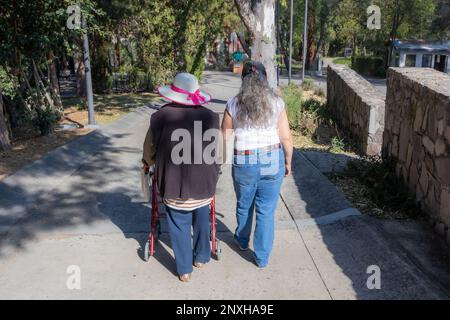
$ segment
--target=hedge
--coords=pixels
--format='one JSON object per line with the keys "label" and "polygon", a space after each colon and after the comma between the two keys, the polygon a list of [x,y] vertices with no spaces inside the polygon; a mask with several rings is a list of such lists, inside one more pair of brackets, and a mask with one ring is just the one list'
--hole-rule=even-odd
{"label": "hedge", "polygon": [[352,56],[352,60],[351,65],[352,69],[353,69],[360,74],[368,76],[386,77],[386,71],[385,66],[384,59],[380,57],[366,56]]}

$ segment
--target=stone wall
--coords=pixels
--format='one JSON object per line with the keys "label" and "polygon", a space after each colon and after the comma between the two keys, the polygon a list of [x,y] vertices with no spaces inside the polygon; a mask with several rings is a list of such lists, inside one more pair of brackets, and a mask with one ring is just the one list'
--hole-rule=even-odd
{"label": "stone wall", "polygon": [[391,68],[388,72],[385,129],[383,147],[383,156],[396,159],[396,174],[408,185],[410,190],[425,211],[438,221],[438,228],[444,230],[450,226],[450,75],[427,68]]}
{"label": "stone wall", "polygon": [[385,116],[384,112],[385,106],[385,99],[382,93],[377,90],[367,81],[351,69],[343,65],[329,65],[327,71],[327,100],[328,106],[340,129],[350,136],[353,139],[361,153],[371,155],[375,155],[381,153]]}

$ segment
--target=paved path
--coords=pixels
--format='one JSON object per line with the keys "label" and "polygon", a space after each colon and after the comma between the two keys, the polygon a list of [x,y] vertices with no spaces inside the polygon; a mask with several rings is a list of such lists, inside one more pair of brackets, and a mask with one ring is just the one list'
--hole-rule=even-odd
{"label": "paved path", "polygon": [[[274,251],[268,269],[260,270],[253,265],[250,252],[242,253],[233,245],[235,198],[232,187],[229,167],[224,166],[217,190],[217,208],[219,220],[219,237],[223,243],[223,258],[221,262],[213,261],[203,269],[195,271],[191,283],[182,283],[177,280],[167,231],[163,233],[155,257],[148,262],[142,260],[142,247],[147,238],[149,226],[149,207],[144,201],[139,188],[139,162],[144,135],[153,109],[143,108],[55,151],[0,182],[0,299],[35,298],[78,299],[82,298],[209,299],[315,299],[448,298],[450,289],[448,248],[424,226],[414,222],[390,222],[362,216],[322,174],[328,167],[320,157],[296,152],[292,176],[285,180],[276,214],[276,235]],[[207,72],[204,80],[206,89],[214,96],[213,110],[223,112],[226,100],[238,91],[239,78],[229,73]],[[72,265],[79,266],[81,271],[81,290],[67,290],[67,268]],[[369,290],[366,285],[369,265],[377,265],[381,270],[381,290]]]}

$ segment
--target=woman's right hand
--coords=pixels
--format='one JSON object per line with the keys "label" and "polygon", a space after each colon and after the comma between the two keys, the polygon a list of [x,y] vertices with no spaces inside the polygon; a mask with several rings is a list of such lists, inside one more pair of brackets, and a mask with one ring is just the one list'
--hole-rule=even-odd
{"label": "woman's right hand", "polygon": [[149,173],[149,165],[144,161],[143,160],[143,165],[142,169],[146,175],[147,174]]}
{"label": "woman's right hand", "polygon": [[285,166],[285,177],[289,176],[291,173],[291,165],[290,163],[286,163]]}

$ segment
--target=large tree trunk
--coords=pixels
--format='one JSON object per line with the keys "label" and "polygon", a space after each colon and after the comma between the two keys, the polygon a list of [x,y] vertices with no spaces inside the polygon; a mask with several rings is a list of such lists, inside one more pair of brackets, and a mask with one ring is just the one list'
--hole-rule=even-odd
{"label": "large tree trunk", "polygon": [[3,99],[1,89],[0,90],[0,149],[6,151],[11,149],[11,142],[7,122],[6,124],[6,119],[3,108]]}
{"label": "large tree trunk", "polygon": [[267,72],[269,85],[273,88],[277,86],[276,65],[275,61],[276,57],[276,43],[275,20],[275,0],[235,0],[239,15],[249,32],[252,41],[251,56],[252,60],[258,61],[264,64]]}

